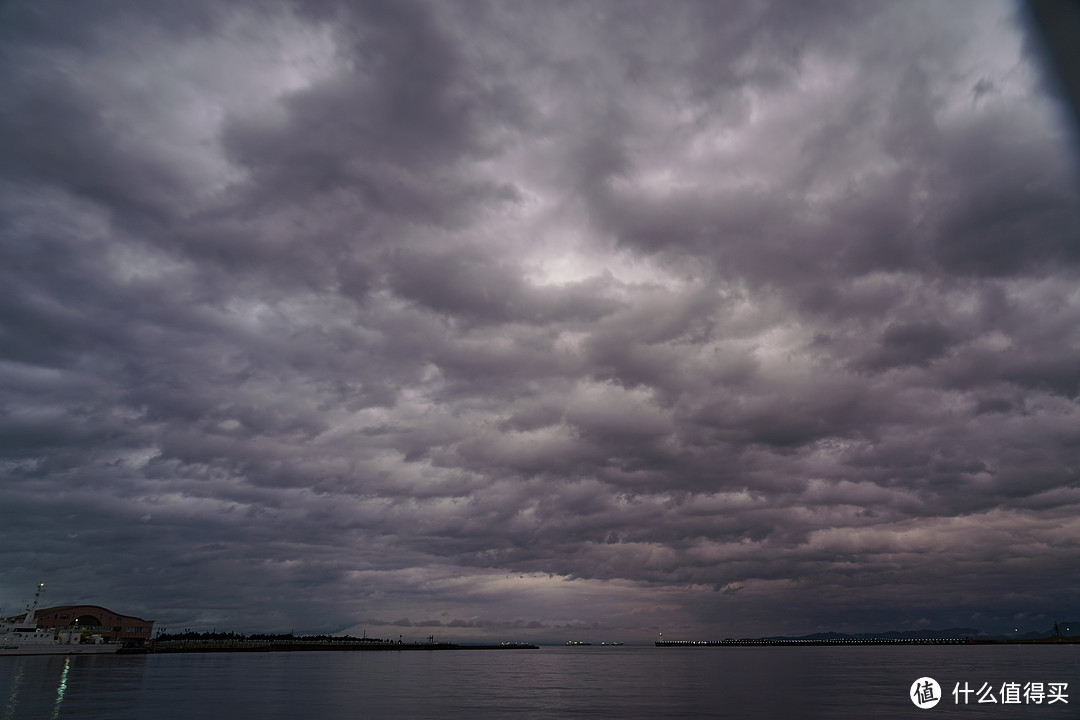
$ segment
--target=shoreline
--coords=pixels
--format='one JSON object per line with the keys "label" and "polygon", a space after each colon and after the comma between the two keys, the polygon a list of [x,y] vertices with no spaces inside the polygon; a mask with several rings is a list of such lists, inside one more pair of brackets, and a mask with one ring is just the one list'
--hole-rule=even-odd
{"label": "shoreline", "polygon": [[[247,640],[243,641],[164,641],[147,648],[122,648],[118,654],[150,654],[228,652],[300,652],[311,651],[366,652],[480,650],[539,649],[540,645],[527,643],[482,644],[434,643],[381,643],[354,641]],[[944,645],[967,646],[1010,645],[1080,645],[1080,636],[1056,640],[1023,640],[956,638],[942,639],[823,639],[807,640],[785,639],[749,639],[714,641],[654,641],[653,646],[660,648],[717,647],[808,647],[835,646],[937,646]]]}
{"label": "shoreline", "polygon": [[524,643],[487,644],[425,643],[378,643],[358,641],[247,640],[243,641],[168,641],[156,643],[151,647],[136,650],[148,654],[204,652],[238,652],[351,651],[360,652],[380,651],[384,652],[401,651],[488,650],[537,649],[540,646]]}
{"label": "shoreline", "polygon": [[655,647],[683,647],[780,646],[822,646],[845,645],[876,646],[897,645],[901,646],[926,645],[1055,645],[1080,644],[1080,637],[1045,639],[998,639],[957,637],[959,638],[932,638],[910,639],[876,638],[847,638],[803,640],[799,639],[771,639],[767,638],[711,641],[695,641],[673,640],[655,641]]}

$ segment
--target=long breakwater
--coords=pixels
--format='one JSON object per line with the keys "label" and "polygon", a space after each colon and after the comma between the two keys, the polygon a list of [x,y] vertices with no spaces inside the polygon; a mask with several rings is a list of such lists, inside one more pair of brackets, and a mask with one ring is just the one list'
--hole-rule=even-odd
{"label": "long breakwater", "polygon": [[286,640],[175,640],[156,642],[146,651],[154,653],[216,652],[320,651],[421,651],[537,649],[539,646],[522,643],[480,644],[373,642],[368,641]]}

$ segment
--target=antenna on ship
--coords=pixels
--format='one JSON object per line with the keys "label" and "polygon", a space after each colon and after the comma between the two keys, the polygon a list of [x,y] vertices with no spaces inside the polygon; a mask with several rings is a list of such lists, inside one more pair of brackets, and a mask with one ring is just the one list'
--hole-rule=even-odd
{"label": "antenna on ship", "polygon": [[41,593],[44,588],[44,583],[42,582],[37,584],[37,586],[32,607],[28,605],[26,610],[31,611],[36,610],[39,600]]}
{"label": "antenna on ship", "polygon": [[32,605],[27,605],[27,613],[23,621],[23,625],[29,627],[31,624],[36,622],[35,614],[39,603],[40,596],[44,589],[44,583],[42,582],[37,585],[37,587]]}

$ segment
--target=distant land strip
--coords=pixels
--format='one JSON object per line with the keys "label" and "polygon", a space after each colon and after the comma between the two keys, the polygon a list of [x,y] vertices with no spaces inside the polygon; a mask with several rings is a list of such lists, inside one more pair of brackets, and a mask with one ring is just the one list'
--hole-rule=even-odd
{"label": "distant land strip", "polygon": [[393,651],[478,650],[537,649],[538,646],[524,643],[474,644],[437,643],[433,642],[416,643],[351,641],[317,640],[313,641],[299,640],[171,640],[156,642],[145,651],[155,653],[232,652],[307,651]]}
{"label": "distant land strip", "polygon": [[881,645],[971,645],[1026,644],[1047,645],[1058,644],[1080,644],[1080,637],[1065,637],[1034,639],[986,638],[956,637],[954,638],[841,638],[819,639],[777,638],[738,639],[711,641],[667,640],[654,642],[657,647],[739,646],[788,646]]}
{"label": "distant land strip", "polygon": [[662,632],[655,642],[656,647],[745,646],[819,646],[842,645],[963,645],[1020,644],[1080,644],[1080,635],[1074,634],[1074,630],[1080,627],[1080,622],[1054,622],[1053,628],[1043,632],[1027,632],[1023,634],[991,634],[975,628],[957,627],[938,630],[926,630],[889,631],[866,633],[822,632],[799,636],[789,636],[777,635],[753,638],[747,637],[737,638],[729,637],[722,640],[678,640],[664,639]]}

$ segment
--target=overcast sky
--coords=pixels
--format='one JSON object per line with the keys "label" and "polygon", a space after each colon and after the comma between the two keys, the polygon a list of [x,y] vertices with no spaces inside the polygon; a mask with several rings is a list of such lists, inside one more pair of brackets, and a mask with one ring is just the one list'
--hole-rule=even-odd
{"label": "overcast sky", "polygon": [[158,629],[344,631],[417,638],[648,640],[656,635],[701,639],[764,634],[956,627],[1043,630],[1080,608],[1080,189],[1074,125],[1040,64],[1019,6],[1000,2],[366,2],[14,2],[0,9],[0,603],[13,612],[45,581],[47,604],[87,602],[156,620]]}

